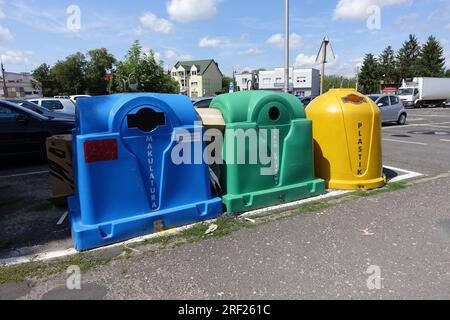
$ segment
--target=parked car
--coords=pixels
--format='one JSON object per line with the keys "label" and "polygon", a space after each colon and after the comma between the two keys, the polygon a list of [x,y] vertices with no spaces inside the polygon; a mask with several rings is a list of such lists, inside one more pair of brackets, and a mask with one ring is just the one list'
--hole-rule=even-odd
{"label": "parked car", "polygon": [[45,142],[47,137],[60,134],[70,134],[75,125],[73,121],[58,120],[50,118],[13,103],[4,100],[0,102],[0,158],[4,158],[21,154],[45,154]]}
{"label": "parked car", "polygon": [[211,103],[214,98],[215,97],[206,97],[202,98],[199,98],[191,100],[195,108],[209,108]]}
{"label": "parked car", "polygon": [[45,98],[42,98],[40,99],[31,99],[27,100],[38,105],[46,109],[52,111],[75,115],[76,105],[69,99]]}
{"label": "parked car", "polygon": [[450,99],[446,100],[443,104],[443,108],[447,108],[450,107]]}
{"label": "parked car", "polygon": [[305,108],[317,97],[315,96],[307,96],[305,97],[299,97],[300,100],[303,104]]}
{"label": "parked car", "polygon": [[382,123],[392,122],[396,122],[400,125],[405,125],[407,120],[407,112],[402,101],[399,96],[394,95],[380,94],[373,94],[368,97],[374,101],[376,105],[380,108],[382,115]]}
{"label": "parked car", "polygon": [[72,114],[66,114],[64,113],[51,111],[38,105],[26,100],[16,99],[7,99],[6,101],[13,103],[30,110],[51,119],[62,120],[71,121],[75,122],[75,116]]}

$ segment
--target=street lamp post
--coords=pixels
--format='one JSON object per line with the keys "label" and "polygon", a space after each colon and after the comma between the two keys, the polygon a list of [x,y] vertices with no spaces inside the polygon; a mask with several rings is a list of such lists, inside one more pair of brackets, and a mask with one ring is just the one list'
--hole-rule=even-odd
{"label": "street lamp post", "polygon": [[289,10],[289,0],[285,0],[285,75],[284,88],[284,92],[288,93],[289,91],[289,62]]}

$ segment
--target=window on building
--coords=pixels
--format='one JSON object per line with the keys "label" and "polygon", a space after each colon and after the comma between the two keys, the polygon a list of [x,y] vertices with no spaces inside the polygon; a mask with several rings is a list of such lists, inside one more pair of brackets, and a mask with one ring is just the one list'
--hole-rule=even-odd
{"label": "window on building", "polygon": [[263,84],[270,84],[271,82],[271,78],[263,78]]}
{"label": "window on building", "polygon": [[197,71],[193,71],[190,73],[194,76],[198,75],[197,74]]}
{"label": "window on building", "polygon": [[297,77],[297,83],[306,83],[306,77]]}
{"label": "window on building", "polygon": [[275,81],[277,83],[282,83],[282,78],[281,77],[277,77]]}
{"label": "window on building", "polygon": [[173,77],[176,77],[177,75],[176,71],[175,73],[174,71],[172,74]]}
{"label": "window on building", "polygon": [[193,87],[197,87],[198,86],[198,82],[191,82],[191,86]]}

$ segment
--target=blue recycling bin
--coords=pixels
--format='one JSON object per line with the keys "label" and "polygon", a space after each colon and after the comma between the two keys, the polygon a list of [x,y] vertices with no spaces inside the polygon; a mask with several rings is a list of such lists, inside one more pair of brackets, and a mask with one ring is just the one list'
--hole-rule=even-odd
{"label": "blue recycling bin", "polygon": [[[203,127],[195,123],[196,115],[193,105],[187,97],[179,95],[155,94],[120,94],[79,100],[77,111],[77,127],[73,133],[74,159],[74,172],[76,184],[76,194],[69,199],[69,208],[72,224],[72,235],[75,247],[79,251],[87,250],[172,228],[218,217],[222,212],[222,202],[220,198],[212,198],[208,167],[194,151],[190,154],[182,154],[187,150],[203,150]],[[181,164],[173,160],[174,148],[181,148],[180,155],[186,160]]]}

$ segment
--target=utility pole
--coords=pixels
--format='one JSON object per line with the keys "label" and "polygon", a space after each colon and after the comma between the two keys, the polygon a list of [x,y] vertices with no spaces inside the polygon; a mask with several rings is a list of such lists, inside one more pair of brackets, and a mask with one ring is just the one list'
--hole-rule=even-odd
{"label": "utility pole", "polygon": [[[322,95],[324,92],[324,86],[325,68],[325,64],[335,59],[335,56],[329,39],[326,35],[322,42],[318,55],[316,59],[317,64],[320,60],[321,66],[321,77],[320,94]],[[328,49],[331,53],[331,57],[329,54]]]}
{"label": "utility pole", "polygon": [[289,41],[290,36],[289,25],[289,0],[285,0],[285,75],[284,88],[284,92],[287,93],[289,92],[289,82],[290,64],[289,59],[290,51],[290,45]]}
{"label": "utility pole", "polygon": [[327,52],[327,46],[329,42],[327,36],[324,40],[324,42],[322,54],[321,73],[321,81],[320,94],[322,95],[324,92],[324,86],[325,68]]}
{"label": "utility pole", "polygon": [[8,98],[8,92],[6,83],[5,70],[3,62],[3,59],[1,59],[1,68],[3,81],[3,85],[4,97],[7,98]]}

